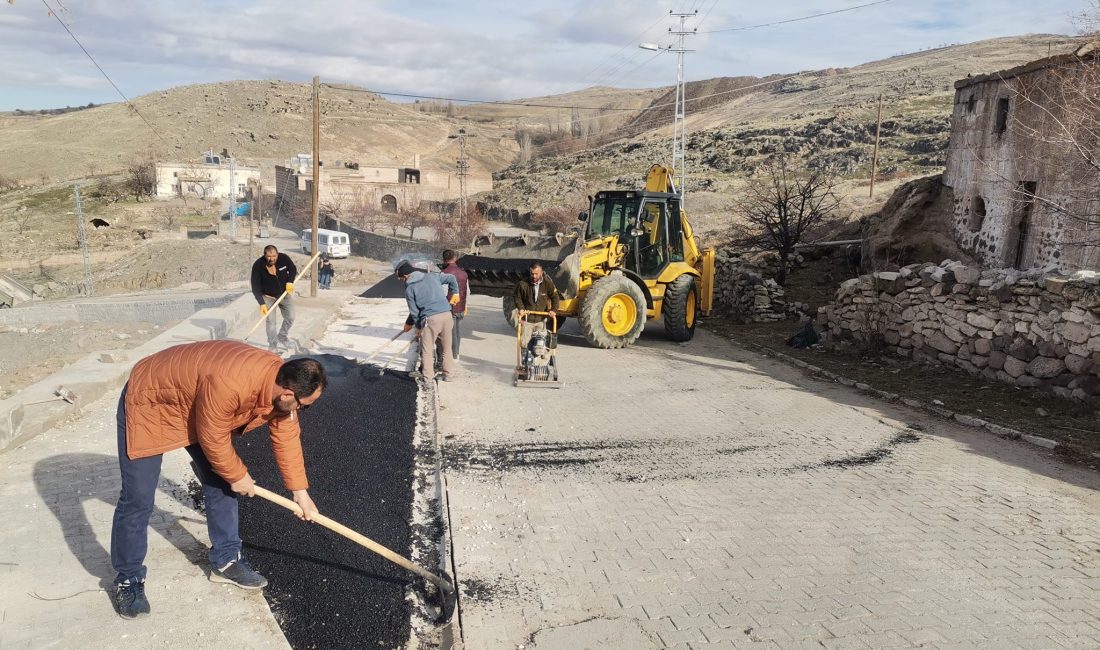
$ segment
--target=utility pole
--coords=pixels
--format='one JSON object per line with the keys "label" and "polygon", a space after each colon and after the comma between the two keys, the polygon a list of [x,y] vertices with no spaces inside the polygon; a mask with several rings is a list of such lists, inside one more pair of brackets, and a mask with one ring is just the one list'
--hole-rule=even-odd
{"label": "utility pole", "polygon": [[468,134],[464,128],[460,128],[457,134],[448,137],[458,139],[460,147],[460,156],[456,163],[456,175],[459,181],[460,195],[460,219],[465,219],[467,212],[467,177],[469,173],[469,166],[466,155],[466,141],[467,137],[475,137],[475,134]]}
{"label": "utility pole", "polygon": [[[319,159],[320,119],[319,76],[314,76],[313,81],[313,139],[312,160],[313,166],[311,232],[311,255],[316,255],[318,250],[319,206],[320,163]],[[318,278],[316,273],[311,273],[311,284],[310,297],[316,297],[318,290]]]}
{"label": "utility pole", "polygon": [[879,95],[875,140],[872,164],[872,169],[870,183],[869,198],[873,198],[875,180],[877,172],[877,164],[879,149],[881,124],[882,120],[883,100],[883,94]]}
{"label": "utility pole", "polygon": [[252,185],[254,192],[249,205],[250,210],[249,221],[249,250],[251,251],[253,243],[253,236],[255,217],[255,207],[258,195],[259,195],[259,183],[257,182]]}
{"label": "utility pole", "polygon": [[236,211],[236,193],[235,170],[235,159],[229,156],[229,196],[230,202],[229,206],[230,234],[231,238],[236,239],[238,231],[238,227]]}
{"label": "utility pole", "polygon": [[687,30],[686,23],[688,18],[697,17],[698,10],[688,13],[677,13],[670,10],[669,15],[680,20],[679,30],[669,28],[669,34],[678,38],[676,45],[661,49],[657,44],[642,43],[639,48],[655,51],[665,50],[677,53],[677,78],[672,147],[672,166],[674,175],[678,172],[679,188],[682,206],[686,192],[686,103],[684,69],[684,54],[695,50],[685,49],[685,36],[697,35],[697,28]]}
{"label": "utility pole", "polygon": [[74,184],[75,201],[76,217],[78,222],[79,234],[79,238],[82,251],[84,266],[84,283],[86,295],[90,296],[94,294],[94,287],[91,269],[90,256],[88,248],[85,225],[83,217],[80,190],[79,184]]}

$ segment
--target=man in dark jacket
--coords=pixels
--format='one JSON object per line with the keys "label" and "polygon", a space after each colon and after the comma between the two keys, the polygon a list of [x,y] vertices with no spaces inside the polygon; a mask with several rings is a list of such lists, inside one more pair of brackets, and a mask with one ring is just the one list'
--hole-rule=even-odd
{"label": "man in dark jacket", "polygon": [[[403,332],[409,332],[415,325],[418,329],[422,379],[429,383],[434,379],[434,353],[436,340],[441,343],[443,355],[442,361],[443,381],[450,381],[456,368],[450,350],[452,325],[451,308],[458,298],[459,287],[455,278],[448,274],[427,273],[417,269],[407,262],[403,262],[395,272],[406,286],[405,292],[409,313]],[[446,284],[448,289],[445,293],[440,284]],[[448,299],[449,294],[454,297]]]}
{"label": "man in dark jacket", "polygon": [[443,252],[443,264],[442,273],[454,276],[457,282],[459,289],[457,294],[458,302],[453,302],[454,295],[449,292],[448,298],[452,303],[452,318],[453,322],[452,337],[452,355],[455,360],[460,359],[461,323],[467,311],[466,301],[468,296],[468,277],[466,272],[457,265],[457,253],[451,249]]}
{"label": "man in dark jacket", "polygon": [[289,344],[288,333],[295,317],[292,296],[294,289],[293,281],[297,275],[297,269],[289,256],[279,252],[274,244],[264,247],[264,254],[254,262],[251,274],[251,290],[260,307],[261,314],[268,316],[268,311],[285,291],[287,295],[278,305],[283,319],[282,328],[276,333],[276,315],[269,316],[265,323],[268,342],[270,351],[276,352],[280,343],[285,346]]}
{"label": "man in dark jacket", "polygon": [[513,296],[518,318],[524,323],[521,339],[521,344],[525,347],[533,331],[546,328],[547,316],[526,314],[530,311],[549,312],[553,317],[559,307],[559,294],[552,280],[546,275],[540,263],[534,262],[530,267],[530,278],[519,282],[515,287]]}

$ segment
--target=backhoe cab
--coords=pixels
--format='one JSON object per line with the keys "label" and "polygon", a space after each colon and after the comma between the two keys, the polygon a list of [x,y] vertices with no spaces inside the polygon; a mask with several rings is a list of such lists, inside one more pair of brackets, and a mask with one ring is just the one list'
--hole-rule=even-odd
{"label": "backhoe cab", "polygon": [[599,191],[592,199],[589,212],[580,214],[584,223],[577,233],[552,237],[480,238],[475,242],[475,255],[466,255],[458,262],[469,274],[471,292],[502,296],[505,315],[514,327],[511,289],[524,275],[532,262],[539,261],[561,293],[559,324],[563,317],[576,317],[587,341],[600,348],[620,348],[631,344],[639,337],[647,320],[662,317],[667,334],[675,341],[692,340],[698,315],[711,312],[713,299],[714,249],[699,250],[668,168],[655,164],[648,172],[645,191]]}

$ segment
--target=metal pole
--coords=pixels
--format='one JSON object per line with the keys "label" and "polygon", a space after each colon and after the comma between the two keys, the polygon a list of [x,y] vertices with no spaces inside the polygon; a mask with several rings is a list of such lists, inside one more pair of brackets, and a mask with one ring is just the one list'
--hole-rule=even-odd
{"label": "metal pole", "polygon": [[677,81],[673,139],[673,153],[672,158],[674,174],[678,172],[679,178],[679,192],[681,196],[681,206],[683,206],[686,188],[686,92],[684,74],[684,54],[692,50],[684,49],[685,36],[695,34],[697,29],[686,30],[686,20],[690,17],[697,17],[698,10],[688,13],[674,13],[670,11],[671,15],[680,19],[679,31],[669,30],[671,34],[678,37],[677,47],[669,49],[677,53]]}
{"label": "metal pole", "polygon": [[249,250],[251,251],[253,244],[253,235],[255,215],[255,207],[258,193],[258,184],[252,184],[255,192],[250,203],[249,228]]}
{"label": "metal pole", "polygon": [[[319,155],[320,123],[319,76],[314,76],[313,81],[313,165],[311,233],[311,255],[317,255],[319,244],[318,240],[320,167]],[[318,280],[317,273],[311,273],[310,297],[316,297],[318,290]]]}
{"label": "metal pole", "polygon": [[236,210],[236,194],[235,171],[235,159],[230,156],[229,163],[229,193],[230,205],[229,209],[230,223],[230,236],[235,240],[237,236],[238,228]]}
{"label": "metal pole", "polygon": [[74,184],[76,216],[78,222],[79,234],[79,238],[83,256],[84,268],[84,277],[85,293],[90,296],[94,294],[94,287],[91,269],[90,256],[88,248],[86,233],[82,210],[82,205],[79,184]]}
{"label": "metal pole", "polygon": [[882,120],[883,100],[883,96],[881,93],[879,96],[876,131],[870,183],[869,198],[873,198],[875,178],[877,173],[877,164],[879,149],[881,124]]}

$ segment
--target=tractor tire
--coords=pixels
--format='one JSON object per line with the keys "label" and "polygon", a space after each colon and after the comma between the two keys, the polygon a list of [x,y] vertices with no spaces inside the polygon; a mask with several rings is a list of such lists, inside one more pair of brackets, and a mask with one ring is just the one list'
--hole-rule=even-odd
{"label": "tractor tire", "polygon": [[639,287],[627,277],[620,274],[613,274],[599,279],[593,283],[586,293],[578,315],[581,330],[587,341],[593,346],[604,349],[614,349],[629,346],[637,340],[646,324],[646,304],[644,295]]}
{"label": "tractor tire", "polygon": [[684,342],[692,340],[694,335],[697,320],[698,294],[695,278],[687,274],[683,274],[667,285],[662,307],[662,318],[666,332],[673,341]]}

